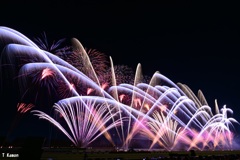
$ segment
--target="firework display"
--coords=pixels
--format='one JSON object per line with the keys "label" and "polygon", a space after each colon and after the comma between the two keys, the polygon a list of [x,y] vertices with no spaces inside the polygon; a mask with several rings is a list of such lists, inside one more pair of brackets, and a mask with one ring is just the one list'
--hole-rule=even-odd
{"label": "firework display", "polygon": [[[204,150],[233,149],[233,144],[235,135],[234,130],[234,124],[238,122],[233,118],[228,116],[234,112],[225,105],[220,108],[215,100],[215,112],[208,104],[203,94],[200,90],[196,96],[186,84],[179,83],[175,83],[157,71],[150,77],[142,74],[141,64],[138,64],[135,71],[129,67],[124,65],[114,65],[113,59],[94,49],[90,49],[84,48],[77,38],[73,38],[70,45],[61,47],[63,40],[58,41],[52,45],[49,45],[45,34],[43,40],[38,38],[33,41],[16,30],[2,26],[0,29],[0,41],[1,57],[0,61],[1,83],[6,84],[12,83],[19,88],[19,103],[16,110],[22,114],[29,112],[33,115],[47,121],[54,126],[60,131],[77,147],[87,147],[98,139],[104,138],[113,146],[117,146],[125,150],[137,144],[138,147],[151,150],[158,148],[170,151],[183,149],[190,150],[194,149],[199,150]],[[47,112],[43,107],[49,107],[52,112]]]}

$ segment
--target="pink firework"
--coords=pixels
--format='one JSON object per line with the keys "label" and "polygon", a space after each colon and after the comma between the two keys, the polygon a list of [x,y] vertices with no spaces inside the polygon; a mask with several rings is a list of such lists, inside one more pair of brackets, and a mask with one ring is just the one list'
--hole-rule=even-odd
{"label": "pink firework", "polygon": [[17,112],[21,113],[25,113],[32,109],[34,106],[33,104],[19,103],[17,105]]}

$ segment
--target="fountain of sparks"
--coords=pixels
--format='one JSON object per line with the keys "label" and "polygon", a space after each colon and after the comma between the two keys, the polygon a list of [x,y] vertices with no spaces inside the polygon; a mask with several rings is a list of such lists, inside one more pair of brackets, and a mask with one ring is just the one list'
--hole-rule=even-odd
{"label": "fountain of sparks", "polygon": [[[137,143],[137,147],[145,149],[164,149],[169,151],[174,150],[186,149],[189,150],[193,149],[202,150],[233,149],[234,135],[234,123],[239,123],[233,118],[227,116],[234,112],[225,106],[219,108],[216,100],[215,103],[215,113],[213,113],[200,89],[197,97],[187,85],[179,83],[175,84],[169,79],[157,71],[147,82],[142,74],[140,63],[137,67],[134,75],[130,78],[126,76],[121,78],[119,69],[124,67],[115,67],[111,58],[109,58],[109,66],[105,64],[95,64],[98,62],[106,62],[106,60],[93,62],[89,54],[102,55],[93,52],[87,52],[78,40],[73,37],[71,48],[64,57],[61,50],[57,50],[53,51],[44,49],[44,45],[38,45],[19,32],[7,27],[0,27],[1,67],[1,83],[4,84],[8,81],[14,79],[18,80],[12,82],[20,88],[19,101],[25,101],[35,105],[34,109],[23,107],[29,105],[22,105],[20,111],[29,111],[34,115],[51,123],[58,129],[77,147],[87,147],[93,143],[96,139],[105,138],[113,146],[117,146],[127,151],[131,147]],[[42,110],[43,106],[49,106],[54,109],[54,112],[47,112]]]}

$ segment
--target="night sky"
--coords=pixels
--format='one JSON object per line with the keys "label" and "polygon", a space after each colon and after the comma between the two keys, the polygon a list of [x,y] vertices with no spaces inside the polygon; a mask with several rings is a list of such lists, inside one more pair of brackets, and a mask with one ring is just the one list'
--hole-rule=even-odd
{"label": "night sky", "polygon": [[[239,56],[240,50],[240,40],[239,5],[232,2],[211,2],[205,3],[201,2],[181,1],[161,1],[163,2],[144,0],[133,0],[130,2],[122,0],[102,1],[85,0],[83,1],[64,1],[20,3],[7,3],[0,2],[0,25],[12,28],[32,39],[39,36],[44,32],[50,40],[58,40],[62,38],[70,38],[75,37],[81,42],[84,47],[96,49],[112,57],[114,64],[125,64],[135,69],[138,63],[141,63],[144,74],[151,76],[158,71],[176,83],[179,82],[186,84],[196,93],[201,88],[210,106],[214,109],[214,100],[217,99],[220,107],[226,104],[230,108],[234,111],[233,117],[240,121],[240,115],[239,111],[240,105],[240,75],[240,60]],[[2,98],[0,120],[4,130],[0,129],[0,136],[5,135],[12,123],[11,116],[14,116],[14,111],[7,108],[12,106],[10,101]],[[240,132],[240,127],[236,125],[237,131]],[[31,128],[35,126],[29,124]]]}

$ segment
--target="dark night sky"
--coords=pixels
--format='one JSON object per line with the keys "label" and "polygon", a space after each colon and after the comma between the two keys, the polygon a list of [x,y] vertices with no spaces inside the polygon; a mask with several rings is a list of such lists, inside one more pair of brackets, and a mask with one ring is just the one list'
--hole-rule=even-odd
{"label": "dark night sky", "polygon": [[[226,105],[234,110],[234,118],[240,120],[239,108],[240,88],[240,65],[239,61],[240,41],[239,8],[237,3],[220,1],[204,3],[203,2],[179,1],[163,1],[161,2],[148,0],[130,1],[115,0],[109,1],[105,0],[101,1],[86,0],[84,1],[64,1],[20,3],[7,3],[0,2],[0,25],[12,28],[22,33],[31,39],[38,36],[44,32],[52,39],[57,40],[63,38],[77,38],[85,47],[94,48],[112,57],[115,64],[125,64],[135,69],[138,63],[142,63],[143,73],[151,76],[156,71],[158,71],[166,76],[176,83],[179,82],[187,84],[195,93],[201,88],[212,109],[216,98],[220,106]],[[1,103],[1,113],[6,105]]]}

